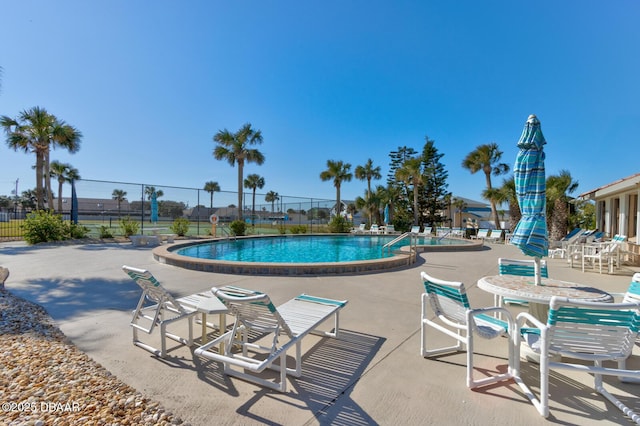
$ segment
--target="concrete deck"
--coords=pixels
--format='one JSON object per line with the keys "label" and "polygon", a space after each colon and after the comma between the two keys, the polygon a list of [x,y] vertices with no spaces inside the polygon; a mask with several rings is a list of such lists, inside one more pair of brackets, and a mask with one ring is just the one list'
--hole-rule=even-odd
{"label": "concrete deck", "polygon": [[[253,424],[316,425],[337,424],[341,425],[486,424],[500,425],[575,424],[632,424],[620,412],[592,390],[592,379],[584,374],[553,374],[551,381],[551,415],[545,421],[513,382],[504,382],[474,392],[465,387],[465,353],[424,360],[419,353],[421,270],[443,279],[461,281],[467,285],[472,304],[477,307],[493,305],[493,296],[477,288],[476,283],[481,276],[497,274],[498,257],[524,258],[514,246],[489,243],[483,251],[451,253],[422,253],[418,265],[394,271],[361,275],[301,277],[242,276],[199,272],[156,263],[149,248],[122,244],[50,245],[32,247],[15,242],[0,244],[0,264],[12,272],[5,287],[13,293],[44,306],[66,335],[85,353],[128,384],[164,405],[167,409],[193,425],[249,425]],[[303,292],[324,297],[350,300],[341,315],[342,339],[306,338],[303,345],[303,378],[289,380],[289,393],[280,394],[222,374],[218,363],[194,357],[192,348],[177,348],[163,361],[131,344],[130,313],[139,298],[140,290],[120,269],[123,264],[149,269],[177,297],[229,284],[267,292],[278,305]],[[550,277],[582,283],[612,292],[624,292],[637,268],[624,267],[613,276],[571,269],[564,259],[548,259]],[[476,339],[476,366],[489,372],[506,369],[507,339],[488,341]],[[616,378],[604,378],[615,394],[637,396],[628,403],[640,411],[640,385],[621,385]],[[522,363],[525,379],[537,380],[536,364]],[[640,346],[628,366],[640,370]],[[441,333],[432,333],[433,340],[443,340]]]}

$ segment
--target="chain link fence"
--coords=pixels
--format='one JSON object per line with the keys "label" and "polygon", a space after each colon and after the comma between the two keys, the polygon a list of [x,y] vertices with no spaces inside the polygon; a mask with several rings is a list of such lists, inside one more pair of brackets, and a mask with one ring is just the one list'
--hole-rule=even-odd
{"label": "chain link fence", "polygon": [[[139,223],[140,233],[144,234],[162,228],[169,229],[177,217],[189,220],[189,236],[204,236],[213,234],[221,235],[232,221],[240,217],[238,207],[238,193],[230,191],[209,192],[202,189],[142,183],[90,180],[81,179],[75,182],[78,205],[78,223],[90,229],[90,236],[97,237],[106,229],[115,236],[122,235],[120,219],[128,218]],[[308,232],[324,231],[331,215],[335,213],[335,200],[319,199],[279,195],[269,197],[264,193],[243,192],[242,196],[243,218],[246,222],[250,233],[279,233],[294,225],[305,225]],[[20,226],[32,208],[16,203],[0,212],[0,240],[22,239]],[[71,187],[68,183],[63,186],[62,196],[54,199],[53,211],[61,212],[64,220],[71,220]],[[217,226],[212,228],[210,219],[213,214],[217,217]],[[155,191],[158,206],[152,205],[151,195]]]}

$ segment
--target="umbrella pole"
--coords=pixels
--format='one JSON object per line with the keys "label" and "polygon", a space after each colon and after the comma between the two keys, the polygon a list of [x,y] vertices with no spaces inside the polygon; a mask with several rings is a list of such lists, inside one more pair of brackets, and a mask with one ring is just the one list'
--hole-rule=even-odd
{"label": "umbrella pole", "polygon": [[537,286],[541,285],[541,258],[539,257],[534,257],[534,284]]}

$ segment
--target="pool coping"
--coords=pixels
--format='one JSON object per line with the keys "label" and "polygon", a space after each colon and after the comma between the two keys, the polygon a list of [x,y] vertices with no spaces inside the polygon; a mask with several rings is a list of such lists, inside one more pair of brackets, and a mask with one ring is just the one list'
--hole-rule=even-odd
{"label": "pool coping", "polygon": [[[226,240],[225,237],[161,245],[152,250],[153,258],[158,262],[187,269],[206,272],[245,275],[343,275],[382,272],[412,265],[412,256],[407,247],[394,251],[394,255],[389,257],[369,260],[337,262],[299,263],[244,262],[210,259],[200,259],[179,255],[175,251],[188,246],[211,242]],[[475,250],[482,249],[484,242],[474,243],[465,240],[465,245],[450,245],[444,246],[418,245],[418,252],[431,251],[459,251],[463,246],[465,250]],[[239,239],[281,237],[294,238],[298,236],[324,236],[337,234],[295,234],[293,235],[267,235],[234,237]]]}

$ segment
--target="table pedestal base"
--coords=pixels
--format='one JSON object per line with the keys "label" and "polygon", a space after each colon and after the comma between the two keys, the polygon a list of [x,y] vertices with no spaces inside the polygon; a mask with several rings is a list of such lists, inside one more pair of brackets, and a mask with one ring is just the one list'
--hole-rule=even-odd
{"label": "table pedestal base", "polygon": [[[549,305],[531,302],[529,304],[529,313],[540,321],[546,324],[548,316],[549,309]],[[521,360],[525,361],[532,362],[539,364],[540,362],[540,355],[532,350],[527,344],[523,344],[520,349],[520,355]],[[557,355],[550,355],[550,361],[561,361],[561,356]]]}

